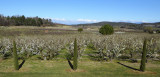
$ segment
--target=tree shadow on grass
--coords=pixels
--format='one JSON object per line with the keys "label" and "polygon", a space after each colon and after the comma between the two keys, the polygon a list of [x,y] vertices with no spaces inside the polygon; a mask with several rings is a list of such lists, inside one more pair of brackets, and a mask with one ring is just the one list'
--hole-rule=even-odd
{"label": "tree shadow on grass", "polygon": [[71,67],[72,70],[73,68],[73,66],[70,60],[68,59],[67,59],[70,67]]}
{"label": "tree shadow on grass", "polygon": [[19,64],[19,69],[22,68],[22,67],[25,62],[25,61],[24,59],[20,65]]}
{"label": "tree shadow on grass", "polygon": [[119,62],[116,62],[119,64],[125,67],[129,68],[133,70],[140,71],[140,69],[137,69],[126,65]]}

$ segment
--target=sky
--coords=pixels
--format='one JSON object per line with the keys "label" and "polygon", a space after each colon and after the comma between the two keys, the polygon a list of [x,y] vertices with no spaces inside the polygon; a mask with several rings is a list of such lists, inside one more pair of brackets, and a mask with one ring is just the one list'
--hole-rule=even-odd
{"label": "sky", "polygon": [[92,23],[104,21],[119,22],[130,22],[134,23],[143,22],[160,22],[160,0],[1,0],[0,3],[0,14],[4,15],[5,16],[20,15],[24,15],[28,17],[34,17],[36,16],[44,18],[49,18],[53,20],[53,22],[67,24],[73,24],[88,23]]}

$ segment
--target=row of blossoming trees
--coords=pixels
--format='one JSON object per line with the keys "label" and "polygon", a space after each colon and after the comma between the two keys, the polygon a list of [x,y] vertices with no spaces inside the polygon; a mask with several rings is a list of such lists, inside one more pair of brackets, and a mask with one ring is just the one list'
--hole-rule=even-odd
{"label": "row of blossoming trees", "polygon": [[[78,55],[77,42],[76,38],[75,37],[74,46],[74,51],[73,55],[74,53],[73,58],[73,66],[72,64],[68,59],[68,61],[70,65],[73,70],[76,70],[78,66],[77,63],[78,65]],[[141,60],[140,71],[143,71],[144,73],[145,69],[146,58],[147,50],[146,52],[147,48],[146,49],[147,45],[147,39],[145,39],[143,45],[143,50]],[[13,53],[14,63],[15,70],[19,70],[20,68],[20,66],[18,62],[18,57],[17,52],[16,43],[13,39],[13,50],[12,48]]]}
{"label": "row of blossoming trees", "polygon": [[[141,59],[143,47],[144,37],[148,36],[148,43],[146,44],[146,48],[147,54],[146,52],[147,58],[147,59],[158,60],[159,60],[160,50],[160,42],[159,35],[153,35],[143,34],[145,35],[137,34],[117,34],[105,36],[93,34],[89,35],[85,34],[83,36],[75,35],[57,35],[49,36],[51,35],[41,36],[20,36],[15,38],[16,48],[16,49],[18,56],[19,59],[24,59],[36,57],[36,59],[48,60],[55,59],[64,59],[70,57],[70,60],[72,60],[74,55],[74,39],[77,38],[77,45],[78,59],[82,59],[82,56],[89,56],[87,57],[93,60],[99,60],[97,61],[104,60],[108,60],[117,59],[121,60],[121,59],[125,60],[132,59]],[[0,39],[0,55],[2,59],[12,58],[13,50],[14,46],[15,46],[12,40],[12,38],[5,38],[5,37]],[[88,51],[89,49],[89,53]]]}
{"label": "row of blossoming trees", "polygon": [[[73,42],[74,38],[77,38],[78,44],[79,59],[81,56],[85,56],[93,53],[82,53],[86,51],[86,49],[91,49],[98,53],[94,54],[95,55],[99,56],[101,53],[101,56],[104,56],[104,58],[108,58],[115,59],[120,57],[121,56],[128,56],[131,58],[140,58],[137,56],[140,56],[142,51],[143,43],[143,38],[145,35],[129,34],[125,34],[121,35],[117,34],[113,35],[107,36],[93,35],[86,35],[82,36],[74,35],[66,35],[60,36],[62,35],[48,36],[36,36],[28,37],[30,36],[17,37],[15,41],[16,41],[18,52],[18,54],[22,56],[22,58],[27,58],[31,57],[35,55],[39,55],[43,60],[44,58],[42,57],[47,56],[47,59],[57,58],[59,57],[55,57],[59,55],[64,55],[67,53],[73,54],[73,50],[74,46]],[[159,59],[160,47],[160,40],[158,35],[153,37],[154,36],[150,36],[146,35],[146,36],[150,37],[149,41],[147,45],[147,57],[151,59]],[[1,39],[0,40],[0,54],[2,58],[9,58],[12,53],[12,50],[11,50],[13,47],[12,39],[7,38],[3,38]],[[62,50],[66,50],[66,53],[62,53],[61,54]]]}

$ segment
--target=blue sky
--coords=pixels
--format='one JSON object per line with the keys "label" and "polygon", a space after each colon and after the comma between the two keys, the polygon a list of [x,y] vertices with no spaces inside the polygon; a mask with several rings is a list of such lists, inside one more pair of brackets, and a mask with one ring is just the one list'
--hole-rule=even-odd
{"label": "blue sky", "polygon": [[9,15],[9,16],[16,15],[23,15],[31,17],[33,17],[37,16],[45,18],[49,18],[53,19],[54,22],[56,22],[68,24],[87,23],[90,23],[104,21],[108,21],[123,22],[121,21],[128,22],[160,22],[160,0],[1,0],[0,3],[0,14],[2,14],[6,16]]}

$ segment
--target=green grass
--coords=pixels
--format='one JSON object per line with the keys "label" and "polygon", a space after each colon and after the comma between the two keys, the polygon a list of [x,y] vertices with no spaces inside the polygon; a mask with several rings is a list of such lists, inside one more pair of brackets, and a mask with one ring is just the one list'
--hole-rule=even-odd
{"label": "green grass", "polygon": [[[82,60],[78,62],[78,70],[75,72],[73,72],[69,66],[67,61],[63,60],[59,60],[57,61],[53,60],[51,61],[33,60],[26,60],[26,61],[23,66],[19,71],[14,71],[13,62],[12,58],[7,60],[4,60],[0,62],[0,77],[159,77],[160,75],[160,62],[153,62],[147,63],[147,67],[148,66],[146,69],[147,71],[143,73],[139,72],[140,71],[135,71],[133,70],[120,65],[113,61],[114,62],[101,62],[86,60],[84,61]],[[121,62],[124,64],[137,68],[139,68],[139,63],[135,63]]]}

